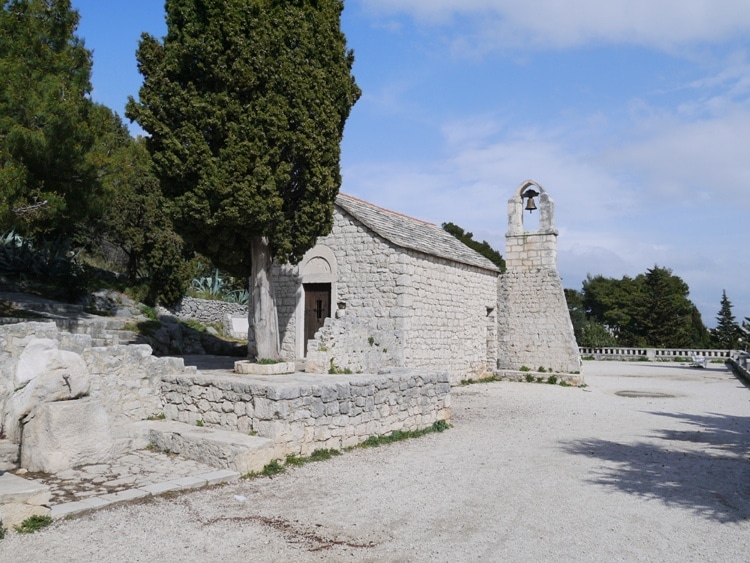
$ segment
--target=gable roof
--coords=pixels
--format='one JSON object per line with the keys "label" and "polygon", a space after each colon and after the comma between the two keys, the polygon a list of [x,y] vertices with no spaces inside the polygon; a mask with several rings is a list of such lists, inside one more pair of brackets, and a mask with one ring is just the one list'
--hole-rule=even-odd
{"label": "gable roof", "polygon": [[349,195],[339,193],[335,204],[345,211],[381,237],[400,247],[417,251],[429,255],[497,272],[499,271],[495,264],[436,225],[382,208]]}

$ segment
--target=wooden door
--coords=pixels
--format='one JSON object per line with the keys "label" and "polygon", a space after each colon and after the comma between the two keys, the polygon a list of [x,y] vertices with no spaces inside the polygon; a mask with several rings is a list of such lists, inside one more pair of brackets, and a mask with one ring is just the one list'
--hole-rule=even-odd
{"label": "wooden door", "polygon": [[326,318],[330,316],[331,306],[331,284],[304,284],[303,287],[305,295],[304,338],[304,352],[306,357],[307,351],[308,341],[314,338],[315,333],[322,327]]}

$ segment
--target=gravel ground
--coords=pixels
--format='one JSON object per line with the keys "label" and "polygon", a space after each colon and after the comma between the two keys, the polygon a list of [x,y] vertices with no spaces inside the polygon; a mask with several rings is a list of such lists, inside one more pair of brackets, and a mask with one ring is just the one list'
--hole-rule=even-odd
{"label": "gravel ground", "polygon": [[301,561],[748,561],[750,555],[750,391],[717,363],[703,369],[667,364],[585,362],[588,387],[581,389],[539,384],[501,382],[456,388],[453,397],[452,430],[379,448],[355,450],[325,462],[308,464],[282,474],[115,508],[56,523],[33,536],[10,533],[0,544],[0,562],[134,561]]}

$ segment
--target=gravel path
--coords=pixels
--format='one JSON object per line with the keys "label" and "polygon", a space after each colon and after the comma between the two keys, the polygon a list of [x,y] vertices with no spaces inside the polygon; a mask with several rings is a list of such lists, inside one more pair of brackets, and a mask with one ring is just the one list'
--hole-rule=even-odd
{"label": "gravel path", "polygon": [[112,509],[55,524],[33,536],[10,534],[0,542],[0,561],[203,561],[610,561],[746,561],[750,556],[750,392],[719,364],[702,370],[671,364],[585,362],[586,389],[537,384],[498,382],[454,389],[452,430],[380,448],[357,450],[325,462],[309,464],[273,478],[263,478]]}

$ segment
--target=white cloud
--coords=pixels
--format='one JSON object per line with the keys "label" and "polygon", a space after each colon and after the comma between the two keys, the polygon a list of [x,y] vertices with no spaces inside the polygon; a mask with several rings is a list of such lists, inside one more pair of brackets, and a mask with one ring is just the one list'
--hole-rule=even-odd
{"label": "white cloud", "polygon": [[609,150],[603,156],[603,160],[609,170],[633,171],[639,180],[650,187],[654,197],[663,196],[669,198],[680,197],[679,204],[700,205],[710,198],[731,199],[735,204],[750,209],[750,161],[747,148],[747,133],[750,129],[750,110],[739,108],[720,117],[692,122],[670,123],[658,122],[650,124],[651,134],[622,147]]}
{"label": "white cloud", "polygon": [[663,49],[671,49],[688,43],[724,41],[750,29],[750,4],[744,0],[602,0],[528,0],[521,2],[514,0],[359,0],[371,13],[387,17],[405,13],[424,25],[445,25],[460,20],[470,20],[475,27],[474,33],[456,39],[464,50],[483,51],[505,47],[567,48],[594,42],[641,45]]}

